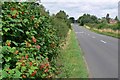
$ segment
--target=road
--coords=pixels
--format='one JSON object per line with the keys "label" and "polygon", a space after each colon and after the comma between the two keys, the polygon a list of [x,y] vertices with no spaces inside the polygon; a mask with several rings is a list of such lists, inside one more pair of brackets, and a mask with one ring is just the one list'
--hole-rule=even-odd
{"label": "road", "polygon": [[111,37],[99,34],[92,32],[89,30],[81,26],[76,25],[78,24],[73,24],[73,28],[75,32],[81,48],[83,51],[86,62],[88,66],[88,69],[90,74],[90,78],[118,78],[118,39]]}

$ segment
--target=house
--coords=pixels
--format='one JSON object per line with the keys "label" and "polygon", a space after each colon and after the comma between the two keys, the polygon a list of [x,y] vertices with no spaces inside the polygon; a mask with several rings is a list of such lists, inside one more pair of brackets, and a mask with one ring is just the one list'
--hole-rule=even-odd
{"label": "house", "polygon": [[117,20],[111,19],[109,21],[110,24],[116,24],[117,22]]}

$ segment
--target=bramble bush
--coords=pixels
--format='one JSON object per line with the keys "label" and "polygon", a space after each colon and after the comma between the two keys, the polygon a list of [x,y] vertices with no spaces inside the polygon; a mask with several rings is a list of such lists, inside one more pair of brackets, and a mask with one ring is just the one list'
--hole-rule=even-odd
{"label": "bramble bush", "polygon": [[59,39],[57,35],[57,30],[52,27],[51,20],[49,15],[41,5],[38,5],[33,2],[26,2],[22,3],[16,2],[4,2],[6,3],[2,4],[2,34],[1,32],[2,38],[2,48],[1,52],[2,62],[2,76],[0,77],[1,79],[6,78],[8,79],[13,78],[33,78],[37,77],[42,78],[49,78],[54,76],[53,72],[55,72],[55,68],[53,64],[52,66],[51,60],[58,54],[59,50]]}

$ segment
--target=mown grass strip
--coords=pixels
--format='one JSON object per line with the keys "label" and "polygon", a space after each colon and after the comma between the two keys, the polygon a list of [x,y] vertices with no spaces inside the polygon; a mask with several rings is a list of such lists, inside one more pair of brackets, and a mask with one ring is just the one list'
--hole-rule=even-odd
{"label": "mown grass strip", "polygon": [[61,50],[61,55],[60,53],[59,57],[58,61],[59,59],[58,63],[60,66],[60,64],[62,65],[61,70],[61,72],[58,76],[58,77],[63,78],[88,78],[88,73],[83,57],[83,55],[80,48],[75,34],[73,30],[72,30],[69,36],[70,36],[69,41],[68,39],[68,44],[66,48]]}

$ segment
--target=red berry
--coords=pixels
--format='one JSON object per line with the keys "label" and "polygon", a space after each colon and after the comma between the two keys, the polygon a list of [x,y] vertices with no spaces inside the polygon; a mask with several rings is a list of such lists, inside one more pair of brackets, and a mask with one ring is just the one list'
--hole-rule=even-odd
{"label": "red berry", "polygon": [[36,39],[33,35],[32,40],[35,44],[36,43]]}
{"label": "red berry", "polygon": [[48,68],[47,67],[44,71],[44,72],[48,72]]}
{"label": "red berry", "polygon": [[25,59],[28,59],[28,55],[24,56],[27,58]]}
{"label": "red berry", "polygon": [[9,47],[11,43],[10,42],[6,44],[8,45]]}
{"label": "red berry", "polygon": [[34,19],[34,16],[32,16],[31,19]]}
{"label": "red berry", "polygon": [[20,52],[17,50],[16,49],[15,54],[18,54]]}
{"label": "red berry", "polygon": [[25,63],[23,61],[22,66],[25,66]]}
{"label": "red berry", "polygon": [[45,64],[46,67],[50,66],[49,65],[49,63]]}
{"label": "red berry", "polygon": [[24,12],[21,13],[24,15]]}
{"label": "red berry", "polygon": [[35,76],[37,72],[36,69],[31,75],[31,76]]}
{"label": "red berry", "polygon": [[22,78],[26,78],[26,75],[22,75]]}
{"label": "red berry", "polygon": [[46,66],[42,65],[40,66],[40,70],[41,70]]}
{"label": "red berry", "polygon": [[11,8],[12,11],[16,9],[15,8]]}
{"label": "red berry", "polygon": [[16,15],[14,15],[13,18],[16,18]]}
{"label": "red berry", "polygon": [[32,66],[32,62],[29,62],[30,66]]}

